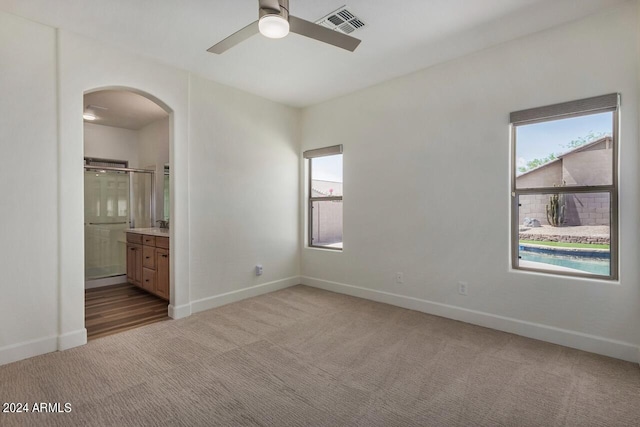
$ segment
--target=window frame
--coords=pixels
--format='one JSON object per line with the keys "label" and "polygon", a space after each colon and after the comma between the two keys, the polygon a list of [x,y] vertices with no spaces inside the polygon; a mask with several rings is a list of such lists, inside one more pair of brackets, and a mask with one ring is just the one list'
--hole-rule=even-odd
{"label": "window frame", "polygon": [[307,165],[308,176],[307,189],[308,196],[307,207],[307,246],[310,248],[316,248],[342,252],[344,248],[339,248],[315,244],[313,242],[313,203],[321,201],[343,201],[343,196],[312,197],[313,165],[313,159],[316,158],[338,155],[343,155],[342,145],[334,146],[305,151],[303,155],[308,164]]}
{"label": "window frame", "polygon": [[[620,93],[607,95],[527,110],[512,113],[510,123],[511,147],[511,164],[510,168],[511,188],[511,265],[514,270],[543,273],[562,276],[586,278],[611,281],[619,280],[619,262],[618,245],[619,239],[618,168],[619,121],[620,99]],[[538,268],[523,267],[519,265],[519,200],[521,195],[530,195],[573,194],[575,193],[609,193],[610,201],[610,270],[608,276],[589,273],[577,273]],[[612,112],[612,183],[607,185],[571,186],[524,188],[516,188],[517,157],[516,148],[517,140],[516,136],[518,127],[533,124],[602,113]],[[615,105],[599,106],[597,104],[607,104],[607,99],[611,105],[611,100],[614,95],[616,100]],[[517,117],[524,118],[518,121]]]}

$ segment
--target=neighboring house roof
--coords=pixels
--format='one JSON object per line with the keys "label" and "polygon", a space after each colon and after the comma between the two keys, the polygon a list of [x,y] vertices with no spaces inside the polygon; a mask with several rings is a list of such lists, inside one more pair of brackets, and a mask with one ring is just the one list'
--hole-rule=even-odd
{"label": "neighboring house roof", "polygon": [[342,189],[343,183],[339,182],[332,181],[316,180],[312,180],[312,190],[314,194],[311,195],[317,197],[327,196],[342,196],[343,194]]}
{"label": "neighboring house roof", "polygon": [[565,157],[572,154],[583,151],[587,151],[588,149],[593,148],[598,144],[606,142],[607,140],[611,141],[613,137],[609,136],[604,137],[580,146],[561,154],[554,160],[527,171],[517,176],[516,179],[529,174],[536,171],[543,169],[555,163],[561,161]]}

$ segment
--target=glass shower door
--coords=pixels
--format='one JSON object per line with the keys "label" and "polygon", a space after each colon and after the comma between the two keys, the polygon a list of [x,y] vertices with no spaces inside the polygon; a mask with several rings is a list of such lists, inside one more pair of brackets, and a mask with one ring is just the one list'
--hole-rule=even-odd
{"label": "glass shower door", "polygon": [[153,186],[154,178],[153,174],[141,172],[130,172],[131,178],[131,185],[130,187],[131,195],[130,199],[132,212],[131,219],[131,228],[148,228],[154,226],[153,217],[153,212],[155,208],[154,204],[154,190]]}
{"label": "glass shower door", "polygon": [[85,170],[85,276],[86,280],[102,278],[126,274],[126,237],[124,231],[129,228],[130,210],[130,180],[129,173],[123,172]]}

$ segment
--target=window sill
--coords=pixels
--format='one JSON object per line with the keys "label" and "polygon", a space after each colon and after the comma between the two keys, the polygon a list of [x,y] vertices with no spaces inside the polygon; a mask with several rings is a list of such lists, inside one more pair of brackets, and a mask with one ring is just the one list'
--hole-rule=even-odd
{"label": "window sill", "polygon": [[528,275],[528,274],[550,278],[565,280],[581,281],[582,282],[586,281],[595,283],[620,285],[620,281],[619,277],[614,279],[605,277],[583,276],[578,276],[573,274],[543,270],[533,269],[509,266],[508,272],[511,273]]}
{"label": "window sill", "polygon": [[307,249],[311,250],[320,251],[334,253],[341,253],[343,252],[343,248],[332,248],[313,246],[308,246],[308,245],[304,248]]}

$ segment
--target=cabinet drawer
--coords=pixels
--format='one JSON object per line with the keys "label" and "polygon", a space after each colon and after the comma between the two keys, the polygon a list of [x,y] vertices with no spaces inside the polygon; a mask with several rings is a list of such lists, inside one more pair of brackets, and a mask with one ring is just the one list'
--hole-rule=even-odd
{"label": "cabinet drawer", "polygon": [[156,260],[155,251],[156,251],[154,247],[147,246],[143,246],[143,266],[146,268],[154,270],[156,269],[156,265],[155,258]]}
{"label": "cabinet drawer", "polygon": [[165,249],[169,249],[169,238],[167,237],[156,237],[156,247]]}
{"label": "cabinet drawer", "polygon": [[143,274],[142,287],[147,291],[155,293],[156,283],[156,271],[147,268],[143,268]]}
{"label": "cabinet drawer", "polygon": [[142,242],[142,237],[144,237],[140,234],[134,233],[127,233],[127,241],[128,243],[132,243],[141,244]]}
{"label": "cabinet drawer", "polygon": [[145,245],[151,246],[155,246],[156,244],[155,236],[143,235],[143,242],[141,242]]}

